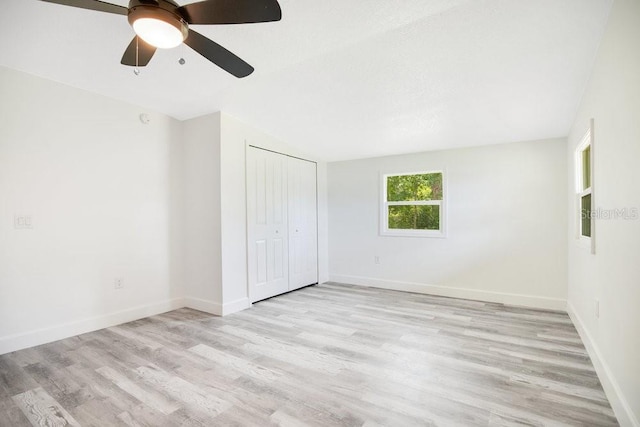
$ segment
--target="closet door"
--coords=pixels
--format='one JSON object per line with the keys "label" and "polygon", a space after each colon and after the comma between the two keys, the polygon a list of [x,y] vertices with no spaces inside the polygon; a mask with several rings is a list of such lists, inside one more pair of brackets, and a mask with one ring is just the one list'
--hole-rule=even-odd
{"label": "closet door", "polygon": [[254,302],[289,291],[288,276],[288,254],[287,199],[287,157],[252,147],[248,147],[247,156],[247,212],[248,234],[248,275],[251,301]]}
{"label": "closet door", "polygon": [[289,291],[318,282],[317,245],[317,210],[316,163],[289,157],[288,162],[288,209],[289,225],[288,229],[289,235]]}

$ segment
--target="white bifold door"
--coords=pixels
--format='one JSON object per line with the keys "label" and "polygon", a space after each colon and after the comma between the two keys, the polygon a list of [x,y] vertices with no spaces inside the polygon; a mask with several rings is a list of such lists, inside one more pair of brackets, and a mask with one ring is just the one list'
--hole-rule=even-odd
{"label": "white bifold door", "polygon": [[318,282],[317,261],[317,208],[316,185],[316,163],[253,147],[248,147],[247,156],[247,211],[248,233],[248,272],[250,299],[254,302]]}
{"label": "white bifold door", "polygon": [[297,289],[318,282],[317,239],[317,228],[316,163],[289,157],[287,161],[288,171],[288,193],[289,257],[289,290]]}

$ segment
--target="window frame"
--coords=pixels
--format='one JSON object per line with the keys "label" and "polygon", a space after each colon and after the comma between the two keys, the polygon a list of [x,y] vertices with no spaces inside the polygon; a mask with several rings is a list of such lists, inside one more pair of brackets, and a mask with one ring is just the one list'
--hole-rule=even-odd
{"label": "window frame", "polygon": [[[593,120],[592,118],[589,128],[576,147],[574,155],[575,169],[575,191],[576,195],[575,200],[576,224],[576,239],[580,245],[590,249],[591,253],[595,255],[595,218],[593,214],[595,205],[594,192],[594,143]],[[589,209],[591,213],[590,224],[590,236],[583,235],[582,208],[582,199],[586,196],[590,196],[590,205]],[[589,148],[588,158],[589,160],[589,169],[588,173],[589,187],[585,187],[585,180],[584,161],[583,152]]]}
{"label": "window frame", "polygon": [[[442,168],[441,170],[433,170],[409,172],[385,173],[380,174],[381,191],[380,210],[380,236],[407,237],[446,238],[447,234],[446,221],[446,207],[447,193],[446,172]],[[430,174],[434,174],[438,173],[442,175],[442,200],[418,201],[407,201],[391,202],[387,200],[387,177]],[[439,220],[440,230],[401,229],[390,229],[388,214],[390,206],[415,206],[435,205],[439,206]]]}

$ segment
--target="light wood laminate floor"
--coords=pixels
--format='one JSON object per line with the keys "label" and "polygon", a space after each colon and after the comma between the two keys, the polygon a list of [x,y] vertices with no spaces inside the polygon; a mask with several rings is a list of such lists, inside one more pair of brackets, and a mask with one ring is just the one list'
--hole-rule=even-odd
{"label": "light wood laminate floor", "polygon": [[0,426],[109,426],[270,426],[509,426],[618,425],[578,334],[566,314],[510,307],[494,304],[326,283],[264,301],[243,312],[220,318],[190,309],[183,309],[40,346],[0,356]]}

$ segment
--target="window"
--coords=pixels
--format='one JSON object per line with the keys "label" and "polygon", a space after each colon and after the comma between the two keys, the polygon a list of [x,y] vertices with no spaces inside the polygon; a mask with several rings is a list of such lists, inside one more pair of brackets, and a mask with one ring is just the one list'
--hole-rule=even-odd
{"label": "window", "polygon": [[408,236],[444,237],[444,179],[442,171],[434,171],[383,175],[382,181],[381,235]]}
{"label": "window", "polygon": [[593,209],[593,150],[592,125],[581,141],[576,150],[575,160],[576,166],[576,206],[579,214],[577,222],[577,238],[591,245],[593,253],[593,242],[594,224],[592,211]]}

